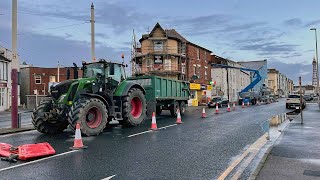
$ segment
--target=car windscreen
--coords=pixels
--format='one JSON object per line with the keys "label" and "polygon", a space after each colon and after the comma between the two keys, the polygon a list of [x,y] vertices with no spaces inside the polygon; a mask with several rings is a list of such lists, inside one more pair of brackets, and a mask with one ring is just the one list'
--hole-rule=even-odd
{"label": "car windscreen", "polygon": [[300,96],[298,95],[289,95],[288,98],[300,98]]}

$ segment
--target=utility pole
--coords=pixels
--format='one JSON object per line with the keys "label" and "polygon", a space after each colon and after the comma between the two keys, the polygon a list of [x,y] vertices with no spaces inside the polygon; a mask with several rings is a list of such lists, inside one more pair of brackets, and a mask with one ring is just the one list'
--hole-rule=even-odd
{"label": "utility pole", "polygon": [[302,85],[301,79],[301,75],[299,78],[300,95],[300,110],[301,120],[301,124],[303,124],[303,116],[302,101],[302,90],[301,83]]}
{"label": "utility pole", "polygon": [[57,74],[57,82],[60,82],[60,65],[58,60]]}
{"label": "utility pole", "polygon": [[91,21],[90,19],[91,25],[91,49],[92,61],[94,62],[96,61],[95,54],[95,38],[94,23],[95,23],[94,16],[94,6],[92,2],[91,7]]}
{"label": "utility pole", "polygon": [[12,81],[11,102],[12,102],[11,106],[11,110],[12,124],[11,123],[12,128],[18,128],[18,75],[19,65],[19,61],[17,57],[17,0],[12,0],[12,52],[11,77]]}

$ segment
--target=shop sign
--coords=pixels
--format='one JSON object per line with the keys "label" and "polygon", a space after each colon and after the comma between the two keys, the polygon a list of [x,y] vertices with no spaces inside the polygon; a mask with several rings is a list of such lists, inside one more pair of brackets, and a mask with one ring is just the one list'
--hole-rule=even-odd
{"label": "shop sign", "polygon": [[201,85],[199,84],[194,83],[190,83],[190,89],[193,90],[200,90],[201,89]]}
{"label": "shop sign", "polygon": [[212,89],[212,85],[207,85],[207,90],[211,91]]}
{"label": "shop sign", "polygon": [[7,87],[7,83],[0,83],[0,87]]}

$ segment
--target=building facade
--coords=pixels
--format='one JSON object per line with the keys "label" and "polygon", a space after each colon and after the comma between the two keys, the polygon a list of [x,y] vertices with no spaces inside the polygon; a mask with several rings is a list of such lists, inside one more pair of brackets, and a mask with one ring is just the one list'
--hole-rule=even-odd
{"label": "building facade", "polygon": [[[49,88],[51,84],[55,82],[62,81],[67,80],[67,69],[69,68],[60,68],[59,71],[59,76],[58,73],[58,68],[48,68],[27,66],[20,69],[21,74],[20,95],[21,100],[21,104],[27,104],[27,96],[30,95],[48,95]],[[73,68],[70,68],[70,79],[74,79],[74,75]],[[79,70],[79,77],[82,77],[82,72],[83,71]]]}
{"label": "building facade", "polygon": [[270,88],[273,95],[276,95],[280,97],[286,97],[294,91],[293,85],[294,85],[292,80],[290,79],[284,74],[273,68],[274,69],[268,69],[268,87]]}
{"label": "building facade", "polygon": [[150,33],[142,35],[142,38],[138,41],[141,43],[135,49],[134,55],[132,59],[132,75],[155,75],[174,79],[192,82],[190,87],[192,100],[194,105],[203,103],[207,103],[207,97],[211,97],[211,86],[208,86],[211,80],[211,68],[209,65],[211,51],[187,40],[174,29],[163,29],[158,22]]}
{"label": "building facade", "polygon": [[[212,80],[214,83],[212,94],[216,96],[221,96],[226,99],[230,99],[228,100],[232,102],[238,101],[239,97],[239,92],[244,89],[244,88],[250,84],[250,72],[243,71],[239,69],[227,68],[213,67],[211,71]],[[212,55],[212,61],[213,63],[226,65],[239,68],[243,68],[245,67],[236,62],[220,57],[216,55]]]}
{"label": "building facade", "polygon": [[3,111],[10,108],[11,104],[10,102],[11,92],[11,79],[10,81],[11,73],[10,60],[6,58],[4,54],[0,54],[0,111]]}
{"label": "building facade", "polygon": [[278,95],[279,85],[279,71],[275,69],[268,69],[268,88],[271,89],[272,94],[274,95]]}

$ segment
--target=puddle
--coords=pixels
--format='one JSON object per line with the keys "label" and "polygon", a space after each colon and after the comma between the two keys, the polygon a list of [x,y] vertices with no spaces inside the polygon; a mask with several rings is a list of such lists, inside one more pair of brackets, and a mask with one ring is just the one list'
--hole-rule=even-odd
{"label": "puddle", "polygon": [[273,141],[275,141],[281,134],[281,133],[286,127],[290,122],[289,120],[292,119],[285,113],[283,114],[281,114],[274,116],[266,121],[264,122],[260,125],[264,132],[268,133],[268,140]]}

